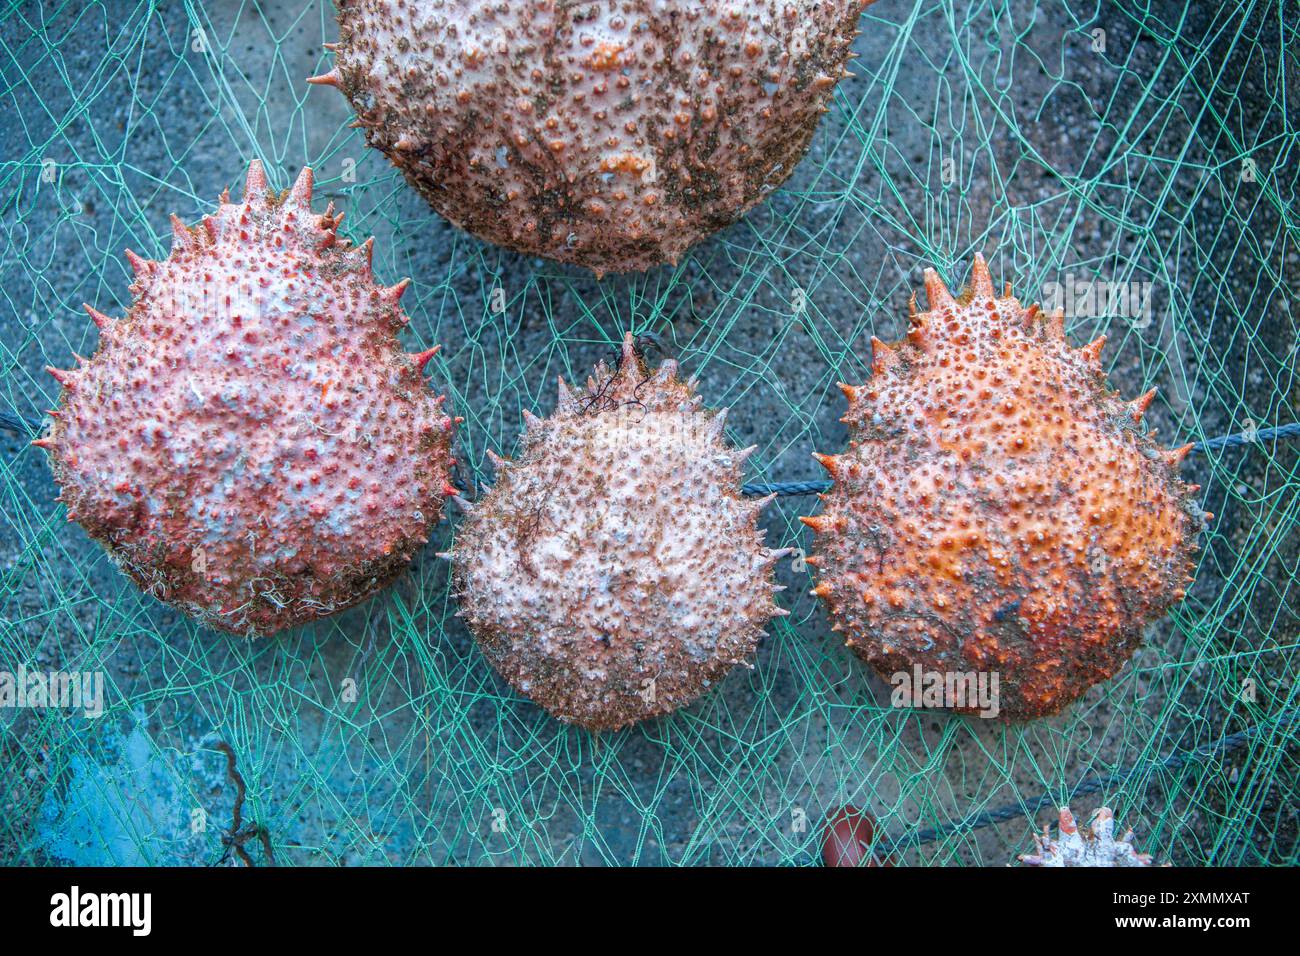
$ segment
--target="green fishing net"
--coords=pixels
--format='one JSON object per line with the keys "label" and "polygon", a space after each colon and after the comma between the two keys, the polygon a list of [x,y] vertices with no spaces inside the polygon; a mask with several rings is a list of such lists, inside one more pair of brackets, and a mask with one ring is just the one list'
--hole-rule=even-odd
{"label": "green fishing net", "polygon": [[[1003,865],[1032,846],[1030,835],[1067,803],[1081,816],[1104,803],[1156,859],[1185,864],[1296,864],[1299,443],[1282,431],[1298,417],[1296,285],[1300,279],[1300,9],[1293,0],[1230,3],[880,0],[865,12],[853,78],[843,82],[803,164],[765,204],[670,268],[608,279],[491,248],[440,221],[363,139],[338,92],[302,82],[329,67],[334,10],[320,2],[6,2],[0,5],[0,405],[9,429],[0,433],[0,668],[103,675],[103,716],[61,707],[0,707],[0,860],[6,863],[505,864],[803,864],[817,861],[823,816],[849,803],[875,815],[882,851],[905,863]],[[407,348],[443,345],[428,374],[461,416],[458,483],[472,497],[491,474],[485,451],[513,451],[524,411],[549,412],[558,375],[579,379],[630,329],[697,376],[707,405],[731,408],[729,439],[757,446],[746,480],[785,483],[823,478],[809,454],[844,447],[840,382],[869,377],[870,335],[898,339],[925,264],[959,287],[977,250],[1024,301],[1056,298],[1078,345],[1104,333],[1110,380],[1127,395],[1161,389],[1150,414],[1165,444],[1205,441],[1184,467],[1215,519],[1202,541],[1195,584],[1125,670],[1057,718],[1016,726],[890,706],[890,691],[834,638],[797,560],[778,569],[789,617],[774,621],[751,669],[739,668],[693,707],[625,731],[597,736],[557,724],[493,674],[455,614],[446,564],[434,556],[455,540],[456,510],[397,585],[346,614],[253,644],[204,630],[135,589],[63,511],[43,454],[21,433],[57,401],[57,385],[42,369],[94,351],[97,333],[80,303],[119,315],[129,302],[126,246],[156,259],[169,248],[169,213],[194,222],[228,185],[237,193],[249,159],[260,158],[279,189],[306,163],[316,169],[318,209],[333,198],[353,239],[374,235],[378,279],[409,277]],[[769,545],[807,547],[814,496],[777,499],[762,518]]]}

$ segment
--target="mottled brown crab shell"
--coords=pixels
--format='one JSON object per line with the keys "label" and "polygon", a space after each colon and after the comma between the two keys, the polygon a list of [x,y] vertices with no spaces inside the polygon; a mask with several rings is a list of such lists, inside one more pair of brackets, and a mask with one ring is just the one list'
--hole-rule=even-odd
{"label": "mottled brown crab shell", "polygon": [[370,145],[383,152],[438,213],[477,236],[525,254],[584,265],[600,275],[674,263],[688,246],[735,221],[785,180],[803,156],[849,60],[858,17],[870,0],[767,0],[695,4],[687,11],[642,0],[604,0],[583,4],[503,4],[466,0],[426,7],[387,0],[353,0],[340,5],[335,68],[309,82],[338,86],[347,96]]}

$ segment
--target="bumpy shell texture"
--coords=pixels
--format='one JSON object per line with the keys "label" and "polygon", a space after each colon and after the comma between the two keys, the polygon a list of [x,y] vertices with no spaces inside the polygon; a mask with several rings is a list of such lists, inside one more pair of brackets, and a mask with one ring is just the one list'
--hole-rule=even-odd
{"label": "bumpy shell texture", "polygon": [[1191,498],[1197,489],[1178,478],[1178,465],[1191,446],[1166,452],[1139,423],[1155,392],[1128,403],[1107,387],[1099,356],[1103,338],[1078,351],[1065,340],[1062,313],[1045,317],[1006,294],[997,297],[983,258],[976,258],[970,291],[956,301],[931,269],[925,275],[930,312],[912,314],[907,340],[890,346],[873,339],[873,376],[865,387],[846,386],[850,448],[840,456],[818,456],[835,481],[819,516],[801,519],[815,530],[819,594],[848,645],[884,677],[900,672],[998,673],[1000,717],[1012,719],[1050,715],[1120,669],[1140,643],[1144,628],[1182,598],[1191,579],[1197,536],[1208,517]]}
{"label": "bumpy shell texture", "polygon": [[585,392],[572,393],[561,380],[556,414],[544,420],[529,416],[520,456],[511,463],[496,458],[496,482],[458,529],[452,567],[463,615],[491,663],[514,687],[561,720],[594,729],[615,729],[688,704],[752,653],[770,617],[787,613],[773,603],[772,566],[785,552],[764,548],[755,520],[767,500],[745,501],[739,495],[742,462],[752,450],[734,451],[723,442],[724,413],[703,410],[691,384],[677,380],[675,363],[666,360],[652,373],[640,360],[628,335],[617,372],[599,365]]}
{"label": "bumpy shell texture", "polygon": [[1027,866],[1044,867],[1148,867],[1152,865],[1152,856],[1137,852],[1132,845],[1133,830],[1126,831],[1117,841],[1114,837],[1114,821],[1112,809],[1103,806],[1096,810],[1088,827],[1081,830],[1068,806],[1060,809],[1058,838],[1054,840],[1045,826],[1043,833],[1034,835],[1038,853],[1020,855],[1019,860]]}
{"label": "bumpy shell texture", "polygon": [[407,282],[386,289],[373,283],[370,241],[356,249],[336,232],[339,217],[312,214],[312,172],[306,168],[283,198],[269,194],[261,165],[252,163],[242,203],[223,196],[219,209],[192,230],[173,216],[174,240],[169,258],[154,263],[127,252],[136,273],[131,309],[120,321],[86,307],[101,330],[98,352],[71,371],[50,370],[65,385],[52,428],[43,440],[69,512],[144,590],[216,628],[247,635],[267,633],[342,610],[390,582],[426,540],[449,490],[451,421],[421,378],[431,351],[412,356],[399,350],[396,333],[408,320],[397,302]]}
{"label": "bumpy shell texture", "polygon": [[785,180],[801,158],[848,62],[859,13],[871,0],[748,0],[668,3],[655,0],[502,3],[483,0],[341,0],[335,69],[310,81],[337,86],[346,94],[371,145],[385,153],[437,212],[475,235],[520,252],[587,266],[598,273],[641,270],[676,259],[690,244],[733,222]]}

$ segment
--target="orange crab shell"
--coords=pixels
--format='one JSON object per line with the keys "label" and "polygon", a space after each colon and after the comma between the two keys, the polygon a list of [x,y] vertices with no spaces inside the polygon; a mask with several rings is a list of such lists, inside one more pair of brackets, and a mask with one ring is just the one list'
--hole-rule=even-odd
{"label": "orange crab shell", "polygon": [[[816,590],[849,646],[884,677],[916,669],[943,674],[995,673],[1002,718],[1029,718],[1052,714],[1119,670],[1139,645],[1145,628],[1183,598],[1192,576],[1196,537],[1208,518],[1191,497],[1198,488],[1180,480],[1177,467],[1191,446],[1165,451],[1140,424],[1155,390],[1127,403],[1108,387],[1099,360],[1104,337],[1079,350],[1068,345],[1061,311],[1043,317],[1037,305],[1025,308],[1009,292],[996,296],[984,258],[976,256],[970,289],[956,300],[932,270],[925,272],[930,311],[912,313],[906,341],[890,345],[873,339],[873,377],[866,386],[841,386],[848,398],[849,449],[839,456],[817,456],[835,481],[820,515],[801,519],[818,533],[812,563],[821,570]],[[953,710],[976,711],[968,700],[944,700]]]}

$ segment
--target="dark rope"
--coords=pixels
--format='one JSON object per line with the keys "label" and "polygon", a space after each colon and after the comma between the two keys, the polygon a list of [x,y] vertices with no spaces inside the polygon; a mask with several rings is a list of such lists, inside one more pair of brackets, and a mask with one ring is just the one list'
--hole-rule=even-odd
{"label": "dark rope", "polygon": [[0,410],[0,428],[33,438],[38,437],[43,424],[38,420],[29,419]]}
{"label": "dark rope", "polygon": [[833,484],[830,480],[817,480],[815,481],[767,483],[763,482],[747,483],[742,486],[742,494],[754,497],[761,497],[773,494],[780,496],[797,496],[823,493],[830,490]]}
{"label": "dark rope", "polygon": [[[1288,710],[1282,712],[1275,720],[1224,736],[1204,747],[1188,751],[1174,753],[1152,764],[1135,765],[1117,772],[1083,780],[1071,790],[1067,803],[1075,798],[1091,794],[1113,785],[1122,783],[1141,772],[1154,768],[1174,770],[1194,761],[1198,762],[1235,751],[1246,745],[1252,738],[1300,719],[1300,711]],[[949,836],[975,830],[1027,816],[1032,817],[1045,808],[1057,806],[1058,794],[1046,793],[1026,802],[1010,804],[994,810],[981,812],[958,822],[921,830],[896,840],[883,839],[875,851],[877,855],[885,855],[934,842]]]}
{"label": "dark rope", "polygon": [[1241,432],[1209,439],[1194,444],[1193,451],[1202,451],[1223,448],[1244,446],[1268,440],[1288,439],[1300,436],[1300,422],[1271,428],[1259,429],[1253,433]]}

